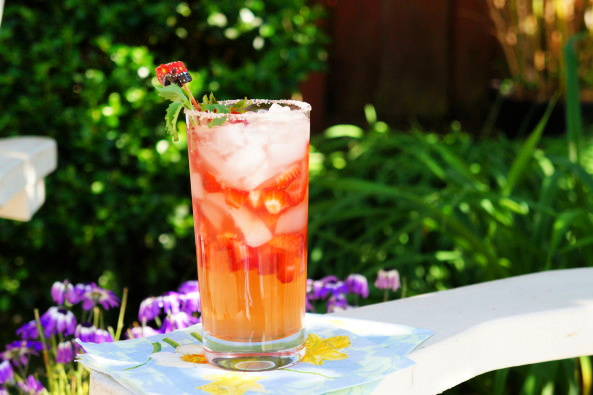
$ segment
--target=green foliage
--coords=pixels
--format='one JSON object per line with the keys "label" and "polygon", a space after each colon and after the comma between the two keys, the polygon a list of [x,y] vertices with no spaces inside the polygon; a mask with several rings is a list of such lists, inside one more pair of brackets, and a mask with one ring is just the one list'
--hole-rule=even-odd
{"label": "green foliage", "polygon": [[194,77],[190,87],[196,96],[212,90],[227,98],[249,97],[287,98],[310,71],[322,69],[326,55],[324,48],[327,39],[316,22],[323,12],[319,6],[308,6],[306,0],[188,1],[163,1],[67,0],[63,2],[7,2],[0,31],[0,97],[2,101],[0,120],[2,135],[48,135],[58,142],[58,170],[47,178],[47,201],[31,221],[25,224],[0,219],[0,320],[5,329],[19,324],[19,310],[29,315],[36,301],[44,301],[50,284],[55,280],[88,281],[99,278],[103,285],[118,289],[129,285],[132,305],[138,305],[140,298],[175,288],[181,280],[195,278],[195,250],[193,238],[187,156],[183,132],[179,142],[172,142],[166,134],[163,118],[167,104],[154,91],[154,68],[159,64],[182,59]]}
{"label": "green foliage", "polygon": [[351,272],[360,272],[373,278],[380,267],[397,268],[407,281],[408,293],[415,294],[543,270],[587,266],[593,262],[593,216],[591,143],[581,165],[568,160],[564,142],[550,139],[540,141],[541,126],[524,142],[514,142],[501,137],[496,140],[477,140],[459,131],[439,135],[422,131],[397,132],[377,121],[364,134],[351,125],[333,127],[313,141],[310,205],[310,271],[313,278],[332,271],[339,277]]}

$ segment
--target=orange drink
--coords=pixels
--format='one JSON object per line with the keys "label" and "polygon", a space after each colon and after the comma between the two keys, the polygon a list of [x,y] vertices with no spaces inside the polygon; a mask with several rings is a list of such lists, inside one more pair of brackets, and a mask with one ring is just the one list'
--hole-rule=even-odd
{"label": "orange drink", "polygon": [[268,370],[294,363],[303,352],[307,254],[309,112],[311,107],[303,102],[254,100],[246,113],[224,114],[186,110],[188,145],[198,273],[202,310],[203,339],[209,361],[225,368],[240,370]]}

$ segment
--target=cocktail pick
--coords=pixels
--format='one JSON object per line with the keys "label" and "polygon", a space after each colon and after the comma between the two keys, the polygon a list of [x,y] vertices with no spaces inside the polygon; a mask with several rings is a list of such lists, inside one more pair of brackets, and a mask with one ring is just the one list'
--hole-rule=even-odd
{"label": "cocktail pick", "polygon": [[196,110],[200,110],[200,107],[188,88],[187,83],[191,82],[192,78],[182,61],[177,61],[165,64],[162,64],[156,68],[156,75],[158,80],[163,86],[167,86],[173,83],[175,83],[186,91],[192,103]]}

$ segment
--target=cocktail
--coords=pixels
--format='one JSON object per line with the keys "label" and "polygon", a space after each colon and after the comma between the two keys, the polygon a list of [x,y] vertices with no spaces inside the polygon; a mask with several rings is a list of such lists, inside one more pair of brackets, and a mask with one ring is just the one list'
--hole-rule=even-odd
{"label": "cocktail", "polygon": [[[267,370],[294,363],[303,352],[307,249],[307,219],[308,189],[309,105],[303,102],[252,100],[244,113],[225,114],[206,111],[186,110],[188,148],[198,273],[202,310],[203,340],[208,360],[223,367],[240,370]],[[232,107],[233,101],[219,103]]]}
{"label": "cocktail", "polygon": [[308,188],[308,157],[310,126],[309,118],[310,104],[296,101],[241,100],[217,102],[212,95],[204,96],[202,104],[195,101],[186,84],[192,79],[182,62],[173,62],[156,68],[157,77],[163,88],[156,87],[160,95],[173,101],[168,107],[166,119],[168,132],[177,137],[176,123],[181,110],[185,109],[198,276],[202,312],[203,343],[208,361],[224,368],[249,371],[274,369],[297,362],[304,353],[304,323],[306,292]]}

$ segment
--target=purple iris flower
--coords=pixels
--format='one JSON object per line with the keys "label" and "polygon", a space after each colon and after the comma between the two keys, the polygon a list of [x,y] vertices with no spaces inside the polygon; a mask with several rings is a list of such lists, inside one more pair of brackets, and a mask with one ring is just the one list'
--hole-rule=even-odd
{"label": "purple iris flower", "polygon": [[0,357],[4,360],[12,361],[15,366],[26,366],[28,363],[28,359],[30,355],[38,355],[38,351],[41,351],[42,347],[42,343],[37,341],[23,340],[15,341],[11,343],[6,345],[6,348],[4,352],[0,353]]}
{"label": "purple iris flower", "polygon": [[200,296],[199,292],[189,292],[180,296],[181,310],[189,314],[201,311]]}
{"label": "purple iris flower", "polygon": [[56,360],[57,363],[65,364],[73,361],[74,357],[73,347],[71,341],[66,341],[59,343],[57,347]]}
{"label": "purple iris flower", "polygon": [[0,362],[0,384],[6,383],[8,382],[12,382],[14,378],[14,372],[12,367],[9,361],[5,359],[5,361]]}
{"label": "purple iris flower", "polygon": [[38,332],[36,324],[37,323],[33,320],[23,325],[18,329],[17,328],[16,334],[20,336],[21,338],[26,340],[29,339],[37,339],[38,337]]}
{"label": "purple iris flower", "polygon": [[45,391],[45,389],[40,381],[33,376],[34,375],[29,375],[25,381],[21,382],[19,380],[18,384],[19,388],[25,393],[30,394],[40,394]]}
{"label": "purple iris flower", "polygon": [[182,295],[176,292],[168,292],[159,297],[160,305],[163,309],[166,314],[175,314],[180,312],[181,300]]}
{"label": "purple iris flower", "polygon": [[199,292],[199,290],[198,281],[194,280],[190,280],[183,283],[179,286],[178,291],[180,293],[186,293]]}
{"label": "purple iris flower", "polygon": [[75,330],[74,337],[81,340],[83,342],[94,342],[95,340],[97,329],[92,323],[84,322],[77,325]]}
{"label": "purple iris flower", "polygon": [[144,323],[148,322],[152,320],[159,315],[161,311],[160,306],[160,302],[159,298],[152,297],[148,297],[141,302],[139,310],[138,317],[139,321]]}
{"label": "purple iris flower", "polygon": [[327,312],[330,313],[346,310],[352,307],[353,306],[348,305],[345,295],[341,293],[333,295],[328,299],[327,306]]}
{"label": "purple iris flower", "polygon": [[351,274],[346,278],[345,283],[348,293],[351,293],[359,295],[365,298],[367,298],[369,294],[369,290],[368,283],[366,277],[360,274]]}
{"label": "purple iris flower", "polygon": [[113,342],[113,338],[112,337],[108,331],[103,329],[97,329],[94,342],[95,343]]}
{"label": "purple iris flower", "polygon": [[86,284],[79,283],[74,286],[72,291],[69,293],[68,298],[68,302],[74,305],[82,301],[84,295],[87,291],[90,285]]}
{"label": "purple iris flower", "polygon": [[6,389],[4,387],[0,386],[0,395],[10,395]]}
{"label": "purple iris flower", "polygon": [[87,284],[81,298],[82,302],[82,308],[87,311],[92,309],[95,306],[99,304],[106,310],[109,310],[110,308],[119,306],[119,300],[112,291],[104,289],[98,286],[94,283],[90,283],[92,284]]}
{"label": "purple iris flower", "polygon": [[160,333],[155,329],[149,326],[144,325],[146,326],[136,326],[127,330],[126,333],[126,338],[131,339],[138,338],[142,338],[152,336]]}
{"label": "purple iris flower", "polygon": [[173,314],[169,314],[163,321],[160,331],[162,333],[167,333],[179,329],[185,328],[195,324],[199,322],[199,319],[184,312],[184,311],[180,311]]}
{"label": "purple iris flower", "polygon": [[53,306],[49,308],[47,312],[43,314],[40,320],[46,336],[50,336],[59,333],[67,335],[71,335],[74,333],[76,326],[76,319],[73,313],[65,308]]}
{"label": "purple iris flower", "polygon": [[64,282],[55,281],[51,288],[51,297],[58,305],[62,305],[66,301],[70,301],[73,296],[74,290],[74,286],[67,280],[62,281]]}
{"label": "purple iris flower", "polygon": [[375,282],[375,287],[386,290],[389,289],[396,291],[400,288],[400,280],[399,273],[396,269],[387,271],[380,269],[377,278]]}

